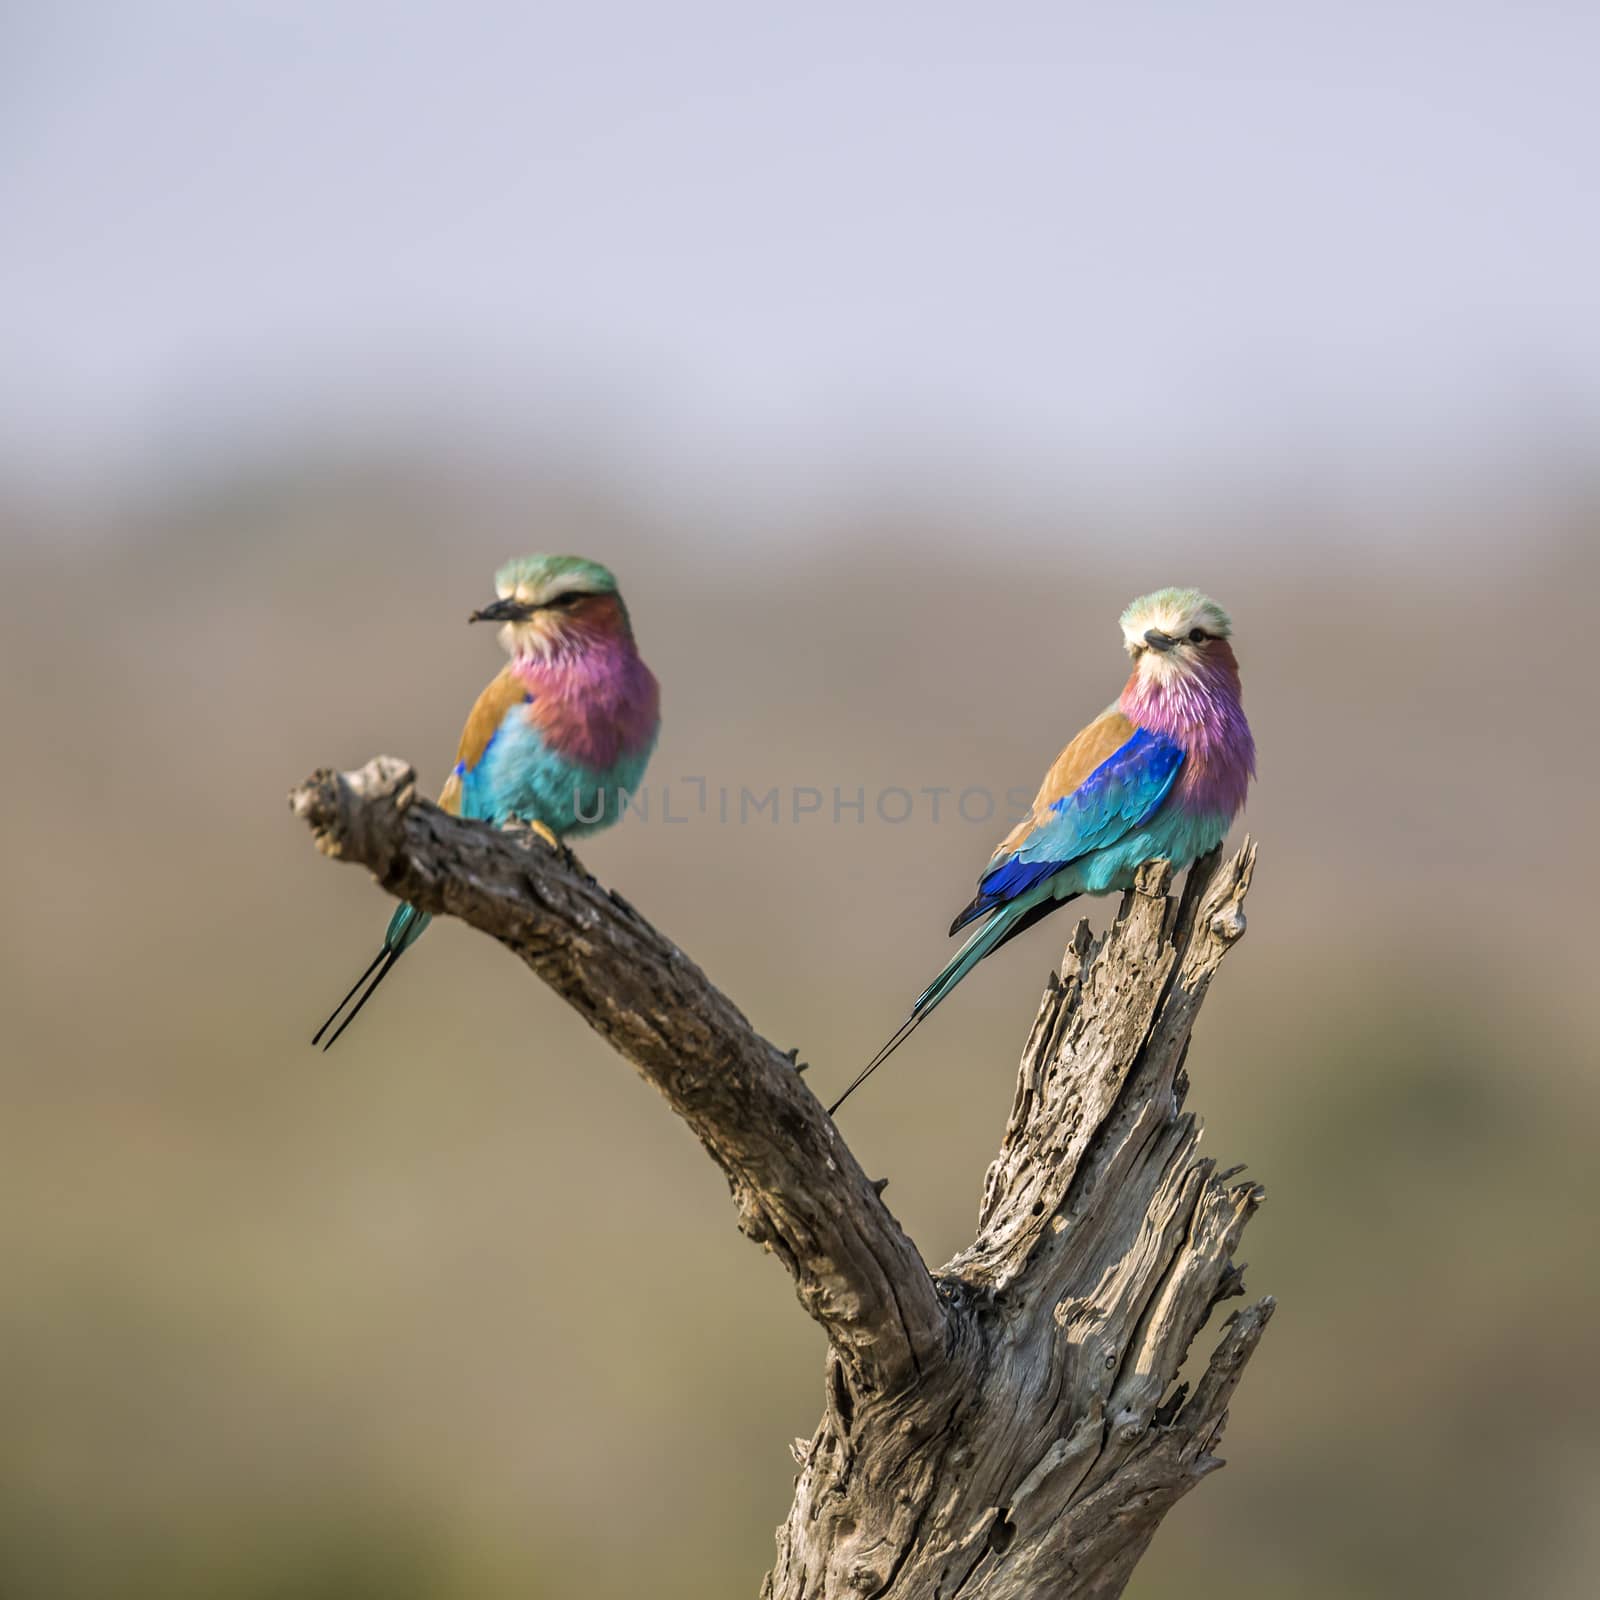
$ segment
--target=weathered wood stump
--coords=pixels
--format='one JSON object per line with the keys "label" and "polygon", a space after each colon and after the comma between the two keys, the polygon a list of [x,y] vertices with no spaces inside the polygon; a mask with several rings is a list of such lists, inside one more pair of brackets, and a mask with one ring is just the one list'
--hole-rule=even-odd
{"label": "weathered wood stump", "polygon": [[1178,1380],[1190,1344],[1220,1300],[1243,1293],[1233,1251],[1263,1192],[1198,1156],[1199,1123],[1183,1109],[1187,1044],[1210,980],[1239,936],[1256,851],[1249,842],[1224,865],[1216,853],[1192,867],[1178,899],[1165,863],[1146,866],[1105,935],[1080,922],[1031,1029],[1002,1146],[986,1177],[975,1242],[932,1275],[787,1055],[764,1039],[684,955],[621,900],[537,840],[450,817],[416,796],[410,768],[382,757],[355,774],[318,773],[290,797],[326,854],[367,865],[386,889],[432,913],[455,915],[510,947],[658,1088],[727,1175],[743,1232],[779,1256],[829,1340],[824,1415],[813,1438],[794,1445],[801,1473],[762,1594],[772,1600],[1078,1600],[1119,1595],[1168,1507],[1212,1469],[1231,1393],[1274,1307],[1266,1298],[1236,1313],[1192,1388]]}

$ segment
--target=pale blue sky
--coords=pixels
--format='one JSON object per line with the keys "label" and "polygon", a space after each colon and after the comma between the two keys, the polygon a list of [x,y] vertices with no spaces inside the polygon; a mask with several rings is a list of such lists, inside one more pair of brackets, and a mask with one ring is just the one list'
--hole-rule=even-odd
{"label": "pale blue sky", "polygon": [[0,17],[0,448],[25,469],[92,473],[271,432],[440,419],[465,431],[590,432],[691,476],[834,474],[936,458],[1026,476],[1234,469],[1306,450],[1373,459],[1465,450],[1516,431],[1580,435],[1600,414],[1600,8],[1591,4],[1343,3],[861,4],[694,0],[671,4],[402,3],[398,0],[14,0]]}

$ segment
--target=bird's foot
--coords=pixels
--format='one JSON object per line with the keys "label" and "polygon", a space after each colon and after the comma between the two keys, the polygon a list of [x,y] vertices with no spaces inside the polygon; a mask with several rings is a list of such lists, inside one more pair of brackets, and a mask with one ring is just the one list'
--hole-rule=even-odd
{"label": "bird's foot", "polygon": [[545,845],[559,856],[566,867],[581,874],[584,870],[572,850],[547,824],[540,820],[528,820],[517,818],[505,823],[505,830],[522,835],[533,834]]}
{"label": "bird's foot", "polygon": [[581,865],[571,848],[562,840],[543,822],[535,821],[530,824],[531,829],[554,851],[558,854],[565,866],[570,870],[577,873],[584,873]]}

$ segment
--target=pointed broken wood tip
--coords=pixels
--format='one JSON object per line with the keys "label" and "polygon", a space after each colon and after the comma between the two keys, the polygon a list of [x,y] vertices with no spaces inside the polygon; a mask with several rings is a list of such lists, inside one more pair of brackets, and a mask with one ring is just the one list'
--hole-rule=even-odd
{"label": "pointed broken wood tip", "polygon": [[1237,883],[1237,893],[1242,897],[1249,890],[1257,857],[1258,847],[1252,836],[1247,833],[1234,859],[1233,870]]}
{"label": "pointed broken wood tip", "polygon": [[1275,1296],[1267,1295],[1231,1313],[1222,1324],[1227,1336],[1213,1357],[1225,1356],[1231,1342],[1233,1347],[1253,1345],[1277,1309],[1277,1302]]}
{"label": "pointed broken wood tip", "polygon": [[872,1187],[875,1193],[881,1196],[889,1184],[889,1179],[885,1177],[880,1179],[872,1180]]}

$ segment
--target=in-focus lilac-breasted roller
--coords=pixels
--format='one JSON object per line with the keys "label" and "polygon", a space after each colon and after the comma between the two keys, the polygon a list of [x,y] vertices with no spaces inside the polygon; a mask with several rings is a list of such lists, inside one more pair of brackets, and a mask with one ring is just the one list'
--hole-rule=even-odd
{"label": "in-focus lilac-breasted roller", "polygon": [[1070,742],[1047,773],[1029,813],[1000,844],[978,881],[978,893],[953,921],[950,933],[985,919],[915,1002],[906,1021],[829,1110],[833,1113],[983,958],[1075,896],[1127,890],[1144,862],[1165,858],[1179,871],[1220,843],[1243,802],[1256,765],[1253,738],[1242,708],[1239,671],[1230,641],[1232,624],[1224,609],[1194,589],[1167,588],[1137,599],[1122,613],[1120,628],[1134,667],[1120,697]]}
{"label": "in-focus lilac-breasted roller", "polygon": [[[469,617],[470,622],[501,622],[500,640],[511,659],[478,698],[466,720],[455,763],[438,802],[446,812],[500,826],[530,826],[552,845],[611,826],[641,779],[660,730],[658,683],[636,650],[629,615],[610,571],[580,557],[536,555],[511,561],[495,575],[497,599]],[[331,1047],[432,918],[408,903],[395,910],[375,959],[312,1039],[315,1045],[370,977],[369,984],[323,1048]]]}

